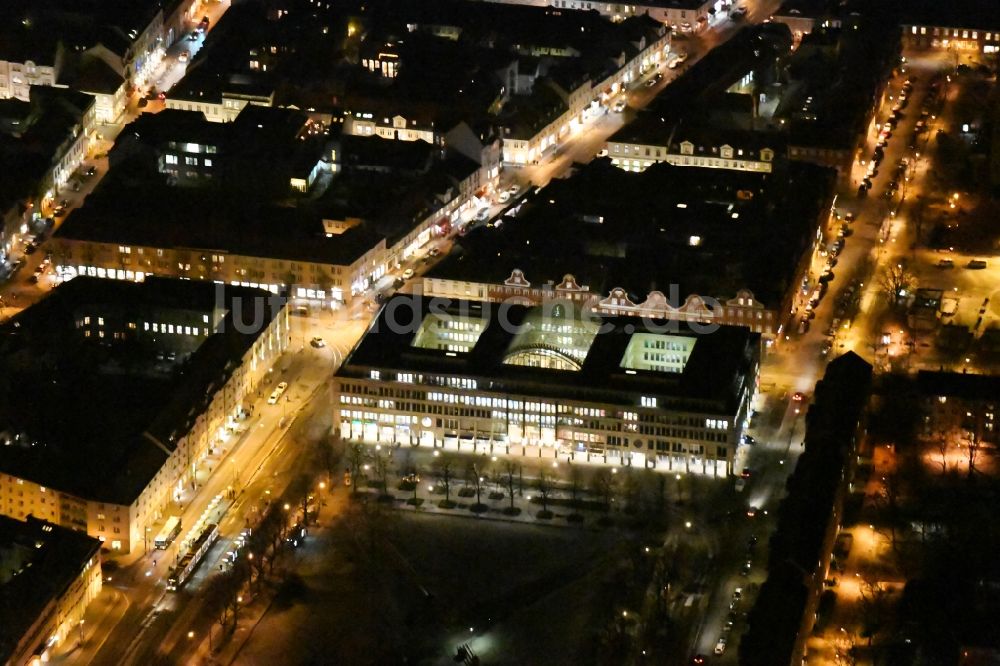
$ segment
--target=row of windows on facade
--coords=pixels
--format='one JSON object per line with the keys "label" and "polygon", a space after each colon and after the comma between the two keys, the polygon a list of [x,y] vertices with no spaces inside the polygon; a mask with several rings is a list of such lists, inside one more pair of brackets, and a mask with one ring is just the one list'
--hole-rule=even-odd
{"label": "row of windows on facade", "polygon": [[[299,262],[284,262],[280,260],[273,260],[270,265],[276,270],[301,271],[310,266],[314,274],[324,274],[328,271],[334,275],[342,274],[342,268],[338,266],[327,266],[314,264],[306,265]],[[226,255],[220,254],[202,255],[201,261],[206,262],[210,259],[213,264],[224,264],[226,260]],[[252,259],[245,259],[241,257],[236,257],[234,263],[239,265],[245,262],[255,265],[266,263],[266,260]],[[132,255],[133,247],[120,245],[117,250],[120,256],[128,257]],[[190,270],[191,263],[178,262],[178,268]],[[156,256],[162,258],[165,252],[161,247],[155,250]],[[135,254],[141,256],[145,254],[145,248],[135,248]],[[243,274],[248,271],[244,267]],[[237,269],[238,274],[241,269]],[[260,272],[262,277],[264,272]]]}
{"label": "row of windows on facade", "polygon": [[[612,144],[611,152],[617,154],[651,157],[661,157],[671,154],[669,150],[663,147],[642,146],[631,144]],[[727,145],[721,147],[711,146],[708,152],[714,155],[719,155],[725,159],[732,159],[736,157],[743,157],[745,152],[748,156],[752,156],[753,151],[740,148],[735,149]],[[682,142],[677,146],[681,155],[694,156],[696,146],[689,142]],[[765,162],[773,160],[774,153],[772,149],[766,148],[760,150],[760,159]],[[699,152],[706,151],[703,147],[697,146]]]}
{"label": "row of windows on facade", "polygon": [[[179,159],[177,155],[171,154],[165,154],[165,164],[173,166],[179,164]],[[190,156],[184,156],[184,164],[187,166],[199,166],[199,158]],[[201,158],[201,166],[208,167],[213,167],[213,160],[209,158]]]}
{"label": "row of windows on facade", "polygon": [[[484,418],[505,421],[521,420],[538,421],[542,419],[554,420],[558,412],[561,424],[581,424],[586,423],[568,416],[594,416],[590,414],[575,413],[565,408],[556,411],[554,405],[500,399],[480,398],[464,407],[458,406],[458,402],[444,403],[436,401],[431,404],[381,399],[360,398],[356,396],[341,395],[340,400],[341,405],[355,405],[384,410],[401,411],[418,414],[425,413]],[[620,422],[624,421],[627,427],[639,430],[646,429],[661,431],[660,434],[667,434],[665,427],[650,425],[638,425],[640,420],[644,423],[657,423],[676,426],[688,426],[685,432],[697,430],[720,431],[724,434],[729,428],[729,420],[682,416],[653,419],[641,418],[635,412],[620,412],[614,421],[589,421],[590,428],[620,430]],[[600,417],[604,418],[604,410],[577,409],[581,412],[600,412]],[[375,412],[365,412],[366,418],[374,418]],[[473,409],[481,406],[488,409]],[[648,401],[653,398],[642,398]]]}
{"label": "row of windows on facade", "polygon": [[[975,30],[959,29],[953,29],[934,27],[931,34],[934,36],[950,36],[956,38],[961,37],[963,39],[979,39],[979,31]],[[924,35],[928,34],[928,28],[925,26],[911,26],[911,34],[917,34]],[[995,41],[1000,42],[1000,32],[985,32],[985,41]]]}
{"label": "row of windows on facade", "polygon": [[[379,423],[387,426],[416,424],[416,417],[407,417],[346,410],[341,410],[341,418],[346,421],[353,420],[374,424]],[[663,440],[648,440],[647,445],[650,450],[665,451],[672,450],[678,453],[686,453],[694,455],[702,455],[705,451],[704,445],[681,442],[670,442]],[[483,435],[505,439],[507,434],[501,429],[462,428],[460,422],[454,419],[435,419],[433,426],[451,431],[472,430]],[[583,440],[600,444],[601,438],[593,433],[571,431],[564,433],[567,441]],[[641,446],[641,440],[632,440],[620,436],[610,435],[605,438],[609,446],[628,447],[631,440],[637,446]],[[716,457],[723,459],[727,458],[729,449],[725,446],[715,446]],[[715,436],[701,437],[703,441],[726,442],[725,438],[709,432]],[[690,437],[686,434],[665,432],[656,434],[680,437]],[[534,423],[542,427],[556,427],[553,423]],[[510,425],[521,424],[520,420]]]}
{"label": "row of windows on facade", "polygon": [[[430,392],[380,385],[376,387],[364,384],[344,383],[340,386],[340,402],[346,404],[376,405],[377,400],[363,396],[375,396],[487,407],[498,409],[542,411],[548,413],[571,414],[592,417],[605,417],[609,414],[605,409],[561,404],[525,402],[520,400],[454,393]],[[729,428],[729,421],[705,419],[701,417],[681,416],[661,412],[656,414],[626,411],[624,412],[611,412],[611,416],[628,420],[654,421],[671,424],[698,426],[704,419],[705,427],[718,428]],[[658,407],[659,403],[656,397],[641,396],[639,406],[654,409]],[[399,373],[403,378],[402,383],[413,383],[414,377],[413,373]],[[416,375],[417,382],[424,383],[425,375]],[[544,405],[544,409],[538,409],[536,405]]]}

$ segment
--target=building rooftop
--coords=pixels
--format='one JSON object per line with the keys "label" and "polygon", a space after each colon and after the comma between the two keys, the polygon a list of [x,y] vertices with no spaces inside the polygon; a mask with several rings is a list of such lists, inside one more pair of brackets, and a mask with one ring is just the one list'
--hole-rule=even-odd
{"label": "building rooftop", "polygon": [[[554,301],[534,307],[397,294],[385,303],[372,327],[337,372],[338,378],[370,377],[372,370],[391,381],[385,370],[420,374],[411,380],[429,387],[441,382],[440,376],[472,378],[480,390],[569,397],[613,403],[634,404],[635,393],[661,398],[663,404],[734,406],[759,353],[760,336],[742,327],[720,326],[701,334],[680,322],[621,317],[602,317],[580,314],[570,302]],[[680,359],[661,367],[643,359],[640,348],[675,349]],[[428,340],[428,330],[475,331],[464,344],[452,345],[452,337],[440,334],[436,344]],[[645,346],[659,341],[663,347]]]}
{"label": "building rooftop", "polygon": [[6,664],[18,648],[36,649],[33,645],[18,646],[20,642],[49,604],[63,595],[99,553],[101,542],[85,534],[49,523],[29,516],[25,522],[0,515],[0,613],[0,661]]}
{"label": "building rooftop", "polygon": [[[0,326],[0,389],[5,394],[0,403],[0,471],[88,499],[129,505],[154,476],[172,450],[242,358],[261,331],[241,332],[233,323],[232,302],[240,298],[244,322],[259,314],[264,327],[277,315],[279,303],[267,292],[249,288],[227,287],[208,282],[148,278],[144,283],[80,277],[58,286],[46,298]],[[146,324],[182,320],[196,324],[191,335],[153,333]],[[167,353],[176,353],[177,362],[162,360]]]}
{"label": "building rooftop", "polygon": [[921,370],[918,374],[917,385],[919,391],[925,395],[951,397],[969,400],[987,400],[1000,401],[1000,376],[971,373],[957,373],[953,372]]}
{"label": "building rooftop", "polygon": [[502,217],[498,228],[478,227],[459,239],[454,250],[428,276],[500,284],[518,267],[535,284],[559,280],[567,273],[602,295],[619,286],[641,302],[650,291],[661,290],[678,307],[689,294],[731,299],[739,289],[749,288],[758,300],[776,305],[789,290],[799,259],[812,241],[820,212],[828,204],[834,178],[831,169],[793,162],[782,173],[766,174],[654,164],[641,173],[630,173],[612,166],[609,159],[600,159],[580,168],[572,178],[551,181],[541,192],[528,197],[516,217]]}
{"label": "building rooftop", "polygon": [[903,25],[917,25],[959,28],[971,28],[987,30],[1000,28],[1000,4],[978,0],[949,0],[945,3],[938,0],[909,0],[905,5],[905,9],[900,19]]}

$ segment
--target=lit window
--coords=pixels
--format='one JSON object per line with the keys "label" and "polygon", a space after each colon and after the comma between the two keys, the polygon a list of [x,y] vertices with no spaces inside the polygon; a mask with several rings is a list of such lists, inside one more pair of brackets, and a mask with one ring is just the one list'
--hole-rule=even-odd
{"label": "lit window", "polygon": [[178,159],[176,155],[171,154],[167,154],[165,157],[166,164],[171,165],[178,165]]}

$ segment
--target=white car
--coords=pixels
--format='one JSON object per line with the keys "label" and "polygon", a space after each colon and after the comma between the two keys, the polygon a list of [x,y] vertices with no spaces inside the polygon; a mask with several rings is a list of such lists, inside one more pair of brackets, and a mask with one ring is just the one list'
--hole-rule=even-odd
{"label": "white car", "polygon": [[505,203],[509,201],[511,196],[510,192],[506,191],[502,191],[498,196],[498,203]]}
{"label": "white car", "polygon": [[627,107],[627,101],[623,99],[616,102],[613,107],[613,111],[616,113],[622,113]]}
{"label": "white car", "polygon": [[414,270],[412,268],[408,268],[403,272],[402,276],[404,279],[408,279],[412,278],[414,274]]}
{"label": "white car", "polygon": [[276,404],[288,387],[287,382],[280,382],[272,393],[269,397],[267,402],[272,405]]}
{"label": "white car", "polygon": [[677,54],[676,59],[679,65],[680,64],[685,63],[688,58],[688,54],[683,52]]}
{"label": "white car", "polygon": [[521,185],[515,183],[510,185],[508,189],[509,194],[513,196],[519,193],[521,189]]}
{"label": "white car", "polygon": [[725,637],[720,637],[714,649],[714,655],[721,655],[725,652],[727,645],[727,641]]}
{"label": "white car", "polygon": [[477,212],[476,216],[476,220],[482,222],[487,220],[490,216],[490,207],[483,207]]}
{"label": "white car", "polygon": [[178,62],[183,63],[188,62],[190,56],[188,51],[181,51],[178,55]]}

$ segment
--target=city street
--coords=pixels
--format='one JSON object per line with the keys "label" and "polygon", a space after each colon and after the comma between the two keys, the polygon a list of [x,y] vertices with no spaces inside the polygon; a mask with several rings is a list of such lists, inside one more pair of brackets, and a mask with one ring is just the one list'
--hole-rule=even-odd
{"label": "city street", "polygon": [[[364,322],[324,313],[307,317],[293,316],[292,341],[289,352],[275,364],[271,384],[286,380],[290,387],[278,405],[267,405],[268,392],[266,385],[253,405],[252,415],[240,426],[241,430],[214,455],[197,462],[197,486],[164,513],[179,515],[184,526],[193,526],[211,499],[232,489],[236,498],[230,507],[224,499],[217,514],[225,511],[218,544],[209,552],[194,579],[179,594],[165,591],[167,573],[178,556],[177,549],[187,530],[165,551],[150,549],[120,560],[120,566],[105,583],[107,601],[92,608],[94,630],[86,625],[83,646],[56,657],[70,663],[120,664],[141,662],[165,648],[187,650],[191,644],[176,641],[177,632],[189,632],[188,623],[197,616],[198,606],[186,607],[208,572],[217,569],[217,562],[235,536],[260,509],[260,500],[270,495],[278,496],[294,475],[306,446],[299,433],[306,430],[316,437],[316,428],[309,429],[313,420],[319,420],[321,436],[329,430],[330,408],[327,379],[364,330]],[[321,337],[325,346],[316,349],[308,341]],[[119,620],[112,625],[104,616],[113,612]],[[149,530],[151,537],[159,528],[158,524]]]}

